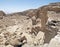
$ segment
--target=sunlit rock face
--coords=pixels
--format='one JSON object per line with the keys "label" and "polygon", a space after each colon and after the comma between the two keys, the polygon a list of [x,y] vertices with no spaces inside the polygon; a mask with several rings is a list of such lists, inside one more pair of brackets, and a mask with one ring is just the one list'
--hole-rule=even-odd
{"label": "sunlit rock face", "polygon": [[10,14],[5,14],[2,10],[0,13],[0,47],[60,47],[60,4],[59,6],[60,3],[54,3],[40,7],[36,9],[32,9],[21,12],[14,13]]}
{"label": "sunlit rock face", "polygon": [[58,34],[53,38],[51,40],[48,46],[49,47],[60,47],[60,33]]}

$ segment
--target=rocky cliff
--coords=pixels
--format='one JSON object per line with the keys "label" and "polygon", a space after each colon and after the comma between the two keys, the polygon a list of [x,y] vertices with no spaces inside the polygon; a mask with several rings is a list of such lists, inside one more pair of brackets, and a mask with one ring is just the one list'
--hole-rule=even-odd
{"label": "rocky cliff", "polygon": [[60,47],[60,4],[58,1],[57,3],[53,3],[40,7],[36,9],[32,9],[21,12],[14,13],[10,14],[6,14],[2,11],[0,11],[0,47]]}

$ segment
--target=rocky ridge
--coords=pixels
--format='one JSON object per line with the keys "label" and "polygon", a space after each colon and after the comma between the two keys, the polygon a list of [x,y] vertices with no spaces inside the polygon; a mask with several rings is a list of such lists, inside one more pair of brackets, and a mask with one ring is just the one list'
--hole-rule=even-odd
{"label": "rocky ridge", "polygon": [[2,11],[0,11],[0,47],[60,47],[60,3],[52,3],[48,5],[46,5],[36,9],[32,9],[21,12],[14,13],[10,14],[6,14]]}

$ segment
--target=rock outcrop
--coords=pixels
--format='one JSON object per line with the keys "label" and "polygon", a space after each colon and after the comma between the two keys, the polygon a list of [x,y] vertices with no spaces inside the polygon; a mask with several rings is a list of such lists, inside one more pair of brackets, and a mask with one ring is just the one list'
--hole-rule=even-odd
{"label": "rock outcrop", "polygon": [[3,16],[7,15],[2,11],[0,11],[0,19],[4,18],[3,17]]}
{"label": "rock outcrop", "polygon": [[60,47],[60,34],[58,34],[53,38],[52,38],[48,46],[49,47]]}

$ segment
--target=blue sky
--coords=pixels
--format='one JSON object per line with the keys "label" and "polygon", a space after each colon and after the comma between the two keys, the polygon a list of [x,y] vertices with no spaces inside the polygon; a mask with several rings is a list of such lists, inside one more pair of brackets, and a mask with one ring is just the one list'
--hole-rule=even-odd
{"label": "blue sky", "polygon": [[34,7],[34,9],[47,4],[55,2],[60,2],[60,0],[0,0],[0,10],[2,10],[7,13],[18,12],[23,11],[29,9],[33,9]]}

